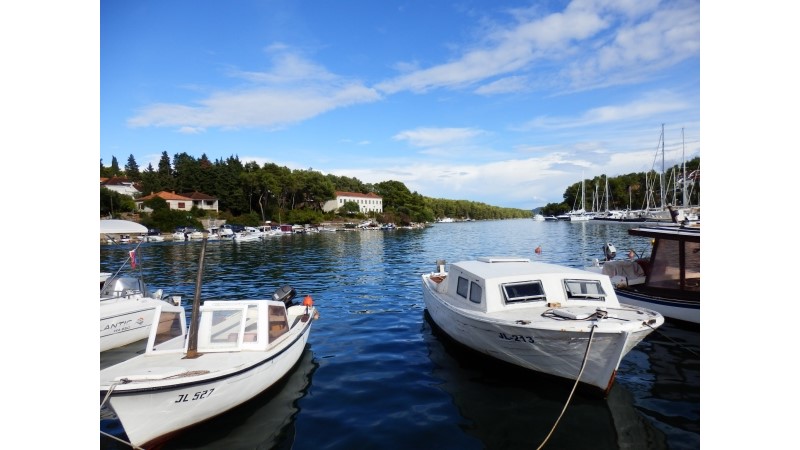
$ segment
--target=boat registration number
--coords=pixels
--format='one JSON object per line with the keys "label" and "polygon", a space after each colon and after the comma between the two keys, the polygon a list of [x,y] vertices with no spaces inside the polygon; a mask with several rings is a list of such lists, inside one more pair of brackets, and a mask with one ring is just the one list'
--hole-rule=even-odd
{"label": "boat registration number", "polygon": [[200,400],[209,397],[214,390],[214,388],[211,389],[197,392],[193,394],[180,394],[178,398],[174,403],[179,403],[191,401]]}
{"label": "boat registration number", "polygon": [[499,333],[499,337],[502,339],[510,341],[523,342],[527,342],[532,344],[535,343],[535,342],[533,338],[529,336],[519,335],[507,335],[503,332]]}

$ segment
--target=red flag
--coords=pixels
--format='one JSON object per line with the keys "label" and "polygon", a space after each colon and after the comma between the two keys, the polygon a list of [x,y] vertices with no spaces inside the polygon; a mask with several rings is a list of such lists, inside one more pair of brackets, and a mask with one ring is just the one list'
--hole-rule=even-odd
{"label": "red flag", "polygon": [[136,267],[136,250],[131,250],[129,253],[132,269]]}

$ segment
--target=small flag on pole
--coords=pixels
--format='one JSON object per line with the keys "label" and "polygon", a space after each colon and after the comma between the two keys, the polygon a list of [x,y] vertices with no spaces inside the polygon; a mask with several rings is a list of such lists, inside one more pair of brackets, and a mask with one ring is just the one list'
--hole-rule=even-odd
{"label": "small flag on pole", "polygon": [[131,263],[131,267],[134,268],[136,267],[136,250],[131,250],[129,253]]}

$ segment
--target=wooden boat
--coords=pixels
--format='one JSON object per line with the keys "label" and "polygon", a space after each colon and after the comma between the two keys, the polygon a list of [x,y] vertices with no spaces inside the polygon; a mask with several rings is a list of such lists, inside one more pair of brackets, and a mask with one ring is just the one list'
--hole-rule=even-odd
{"label": "wooden boat", "polygon": [[596,261],[594,267],[587,268],[610,276],[616,292],[622,302],[636,306],[651,308],[659,312],[669,319],[696,324],[700,324],[700,223],[686,226],[681,225],[643,226],[627,230],[630,235],[645,238],[652,243],[652,250],[649,256],[640,257],[634,253],[630,259],[616,260],[616,248],[610,243],[604,246],[605,261]]}
{"label": "wooden boat", "polygon": [[[201,306],[194,308],[199,317],[194,317],[188,333],[184,311],[166,312],[158,310],[158,327],[153,327],[144,354],[100,370],[100,387],[101,409],[108,403],[118,418],[132,446],[147,447],[163,442],[172,434],[221,414],[243,403],[264,391],[281,379],[295,366],[304,351],[313,321],[319,316],[310,296],[306,296],[302,305],[291,304],[296,291],[287,285],[273,293],[272,299],[207,301]],[[198,286],[194,304],[200,303]]]}
{"label": "wooden boat", "polygon": [[652,310],[620,304],[608,276],[588,271],[550,264],[533,262],[526,258],[502,257],[481,257],[476,260],[453,263],[446,272],[444,261],[437,262],[437,272],[422,275],[423,295],[426,307],[434,323],[454,340],[477,351],[531,370],[579,382],[607,394],[613,383],[620,361],[636,345],[664,322],[664,316]]}

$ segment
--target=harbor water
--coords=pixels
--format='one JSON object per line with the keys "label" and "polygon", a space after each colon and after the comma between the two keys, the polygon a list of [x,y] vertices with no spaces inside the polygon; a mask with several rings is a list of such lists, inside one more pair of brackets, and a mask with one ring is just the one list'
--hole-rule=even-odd
{"label": "harbor water", "polygon": [[[327,232],[279,236],[253,242],[208,242],[205,253],[201,300],[267,298],[280,286],[292,285],[300,298],[311,295],[321,315],[312,328],[308,345],[298,365],[278,384],[243,406],[181,433],[164,444],[164,449],[462,449],[534,449],[544,442],[547,449],[695,449],[700,447],[700,329],[667,323],[631,351],[621,363],[614,387],[605,400],[578,390],[550,436],[572,389],[572,382],[552,379],[477,355],[444,337],[429,321],[422,298],[421,275],[435,270],[437,259],[452,262],[484,256],[517,256],[579,268],[602,256],[603,243],[614,243],[621,258],[630,250],[649,254],[648,243],[627,234],[627,230],[640,224],[604,222],[541,222],[517,220],[438,223],[424,229],[410,229]],[[190,317],[201,245],[200,241],[141,244],[137,260],[151,289],[163,289],[165,293],[181,295]],[[133,245],[100,245],[100,271],[115,272],[125,261]],[[107,412],[101,414],[101,430],[125,439],[120,422]],[[130,448],[101,435],[101,449]]]}

